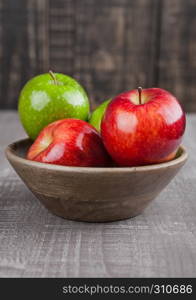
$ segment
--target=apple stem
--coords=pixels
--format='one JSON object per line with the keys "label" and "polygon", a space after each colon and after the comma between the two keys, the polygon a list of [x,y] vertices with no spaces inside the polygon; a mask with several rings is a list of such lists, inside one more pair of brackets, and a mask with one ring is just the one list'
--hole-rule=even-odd
{"label": "apple stem", "polygon": [[142,87],[138,87],[137,90],[138,88],[139,98],[139,104],[141,105],[142,104],[142,100],[141,96],[142,92]]}
{"label": "apple stem", "polygon": [[53,80],[55,85],[58,85],[56,77],[54,73],[50,70],[49,73]]}

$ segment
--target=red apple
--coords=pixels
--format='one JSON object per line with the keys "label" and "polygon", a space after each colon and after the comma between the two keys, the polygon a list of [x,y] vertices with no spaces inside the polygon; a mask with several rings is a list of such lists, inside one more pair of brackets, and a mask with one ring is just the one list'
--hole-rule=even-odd
{"label": "red apple", "polygon": [[162,162],[172,159],[175,155],[179,145],[180,145],[185,128],[185,115],[177,99],[170,93],[165,90],[158,88],[154,88],[144,89],[138,88],[138,90],[133,90],[120,94],[112,100],[107,109],[101,125],[101,133],[105,147],[115,162],[122,166],[135,166],[151,164]]}
{"label": "red apple", "polygon": [[64,119],[52,123],[43,129],[35,141],[30,148],[27,154],[27,159],[39,162],[53,164],[64,165],[69,166],[92,167],[96,167],[107,166],[109,162],[110,158],[105,149],[99,134],[91,125],[84,121],[76,119]]}

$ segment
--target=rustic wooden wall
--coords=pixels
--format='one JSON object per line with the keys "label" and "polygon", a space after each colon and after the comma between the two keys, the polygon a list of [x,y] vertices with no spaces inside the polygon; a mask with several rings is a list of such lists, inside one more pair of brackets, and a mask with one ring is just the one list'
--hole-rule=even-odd
{"label": "rustic wooden wall", "polygon": [[125,90],[134,88],[140,85],[144,87],[159,86],[169,90],[178,96],[187,111],[196,111],[196,86],[195,82],[196,74],[196,1],[192,0],[0,0],[0,108],[17,108],[17,98],[21,87],[29,78],[39,73],[46,72],[50,69],[72,75],[76,78],[86,87],[94,106],[105,99]]}

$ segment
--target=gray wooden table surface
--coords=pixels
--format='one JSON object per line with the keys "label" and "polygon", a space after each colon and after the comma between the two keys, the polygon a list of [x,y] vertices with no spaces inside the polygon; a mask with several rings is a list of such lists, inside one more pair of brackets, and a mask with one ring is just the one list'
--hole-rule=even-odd
{"label": "gray wooden table surface", "polygon": [[103,224],[96,224],[68,221],[52,215],[45,209],[25,186],[8,163],[4,155],[4,149],[7,144],[25,136],[15,112],[5,112],[0,112],[0,277],[165,277],[196,277],[196,115],[189,115],[186,134],[184,141],[189,153],[189,159],[187,163],[176,177],[153,203],[147,208],[143,214],[135,218],[123,221]]}

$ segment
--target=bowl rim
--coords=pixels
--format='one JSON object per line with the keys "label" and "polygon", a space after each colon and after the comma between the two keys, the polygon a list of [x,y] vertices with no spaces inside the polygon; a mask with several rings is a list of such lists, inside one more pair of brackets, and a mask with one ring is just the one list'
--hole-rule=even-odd
{"label": "bowl rim", "polygon": [[25,138],[17,141],[10,144],[6,147],[5,152],[6,156],[9,161],[13,161],[21,163],[27,166],[35,167],[45,169],[57,171],[83,173],[103,173],[101,172],[108,173],[125,173],[145,171],[155,170],[163,168],[171,167],[185,162],[187,160],[188,156],[187,150],[184,146],[180,145],[179,148],[180,150],[181,148],[181,152],[180,156],[172,160],[165,162],[161,163],[142,166],[130,167],[84,167],[66,166],[51,164],[38,162],[29,160],[20,156],[16,154],[16,150],[13,148],[18,145],[16,144],[21,144],[30,141],[30,139],[29,138]]}

